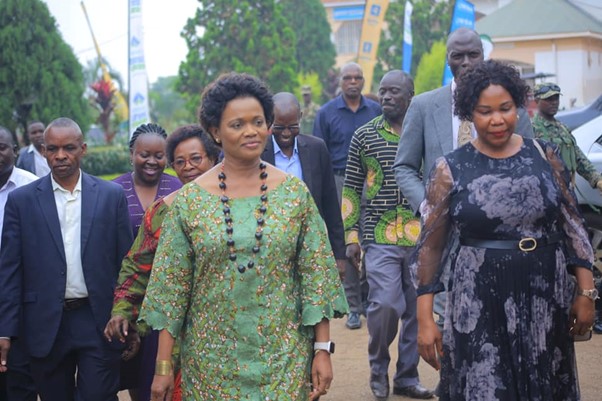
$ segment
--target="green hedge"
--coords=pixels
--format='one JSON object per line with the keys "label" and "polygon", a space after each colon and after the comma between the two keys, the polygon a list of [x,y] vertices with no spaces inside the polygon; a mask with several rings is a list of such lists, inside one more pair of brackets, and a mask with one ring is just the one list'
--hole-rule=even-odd
{"label": "green hedge", "polygon": [[99,146],[95,147],[88,147],[87,153],[83,158],[81,164],[82,170],[92,175],[98,176],[103,175],[123,173],[124,172],[131,171],[129,148],[122,146]]}

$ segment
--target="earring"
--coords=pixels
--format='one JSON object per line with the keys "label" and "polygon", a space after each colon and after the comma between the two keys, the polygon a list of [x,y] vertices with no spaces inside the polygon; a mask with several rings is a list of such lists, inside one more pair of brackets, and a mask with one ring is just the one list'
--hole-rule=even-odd
{"label": "earring", "polygon": [[222,141],[218,138],[215,139],[216,143],[220,144],[221,142]]}
{"label": "earring", "polygon": [[521,119],[520,118],[520,115],[517,114],[517,120]]}

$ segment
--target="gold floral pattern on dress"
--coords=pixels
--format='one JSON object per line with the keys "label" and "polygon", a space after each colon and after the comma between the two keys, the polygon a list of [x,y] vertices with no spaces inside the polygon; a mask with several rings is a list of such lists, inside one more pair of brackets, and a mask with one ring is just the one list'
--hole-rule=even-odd
{"label": "gold floral pattern on dress", "polygon": [[252,255],[256,222],[253,213],[259,202],[259,197],[239,198],[230,201],[234,229],[233,238],[236,244],[237,262],[229,261],[221,202],[218,196],[209,193],[193,182],[185,186],[174,200],[164,223],[150,281],[140,318],[155,329],[166,329],[175,337],[181,336],[182,391],[184,399],[271,400],[307,399],[314,326],[324,318],[342,317],[348,309],[323,221],[305,185],[295,177],[288,176],[283,183],[270,191],[261,248],[255,259],[255,267],[240,274],[235,263],[245,263]]}

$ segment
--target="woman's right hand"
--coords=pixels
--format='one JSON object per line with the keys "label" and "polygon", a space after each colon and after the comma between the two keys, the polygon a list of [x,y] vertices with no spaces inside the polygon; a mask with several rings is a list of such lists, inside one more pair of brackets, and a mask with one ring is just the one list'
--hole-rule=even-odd
{"label": "woman's right hand", "polygon": [[442,335],[433,318],[431,317],[418,321],[418,333],[417,340],[419,353],[424,360],[436,370],[440,370],[440,362],[439,358],[443,355],[442,340]]}
{"label": "woman's right hand", "polygon": [[174,377],[173,372],[168,375],[155,375],[152,383],[151,390],[151,401],[171,401],[174,389]]}

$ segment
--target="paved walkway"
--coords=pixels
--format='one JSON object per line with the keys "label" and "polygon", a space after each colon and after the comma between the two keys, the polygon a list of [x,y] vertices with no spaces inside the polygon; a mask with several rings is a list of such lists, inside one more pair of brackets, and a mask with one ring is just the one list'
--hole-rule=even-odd
{"label": "paved walkway", "polygon": [[[364,318],[362,318],[362,329],[350,331],[344,327],[345,319],[334,320],[331,324],[331,337],[336,343],[336,352],[333,356],[334,380],[329,393],[325,396],[321,397],[320,401],[372,401],[374,398],[369,388],[369,368],[367,356],[367,346],[368,336]],[[582,395],[582,401],[597,401],[601,399],[602,385],[602,335],[595,335],[591,341],[576,344],[580,380]],[[421,360],[419,371],[422,384],[430,390],[436,386],[438,379],[437,372]],[[392,347],[392,360],[389,376],[393,378],[396,359],[396,347]],[[392,401],[410,400],[404,397],[391,395],[388,399]],[[129,397],[123,391],[120,395],[120,401],[129,401]]]}

